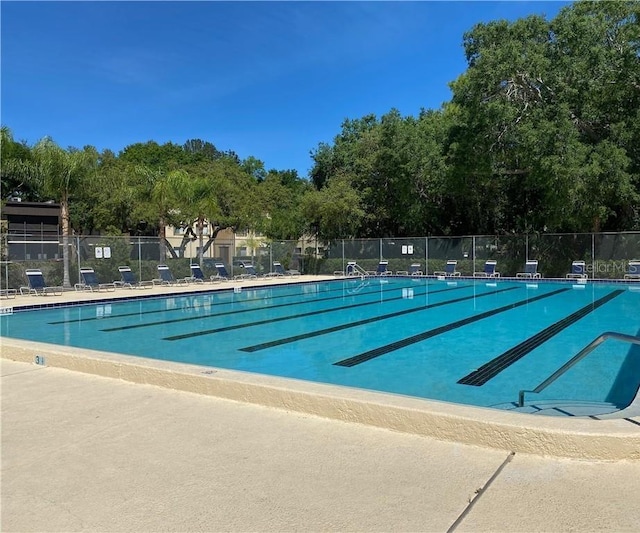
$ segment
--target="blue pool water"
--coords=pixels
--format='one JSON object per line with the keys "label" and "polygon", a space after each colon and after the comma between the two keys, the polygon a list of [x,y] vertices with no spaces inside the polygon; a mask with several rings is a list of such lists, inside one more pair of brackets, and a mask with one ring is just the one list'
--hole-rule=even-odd
{"label": "blue pool water", "polygon": [[[231,290],[18,312],[0,317],[2,336],[195,364],[295,378],[479,406],[513,409],[520,389],[532,389],[600,334],[609,331],[640,336],[640,291],[624,284],[527,283],[515,281],[441,280],[421,278],[359,278],[355,279],[250,289],[237,293]],[[640,381],[640,347],[609,339],[534,399],[535,401],[576,400],[587,402],[606,402],[622,409],[634,399]]]}

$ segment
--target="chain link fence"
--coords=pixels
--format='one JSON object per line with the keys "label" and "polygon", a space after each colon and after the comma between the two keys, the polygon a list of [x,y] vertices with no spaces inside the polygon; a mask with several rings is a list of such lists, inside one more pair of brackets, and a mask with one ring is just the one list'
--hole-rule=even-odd
{"label": "chain link fence", "polygon": [[[278,262],[287,270],[297,270],[305,274],[331,274],[345,271],[348,261],[355,261],[362,269],[376,271],[379,261],[386,260],[390,271],[408,271],[411,264],[420,264],[420,270],[426,274],[444,270],[447,260],[457,260],[457,269],[463,276],[483,271],[485,260],[497,260],[497,269],[504,278],[523,271],[526,260],[537,259],[542,277],[563,278],[570,271],[572,261],[585,260],[588,277],[592,279],[622,279],[627,271],[629,260],[640,260],[640,232],[619,233],[546,234],[532,235],[429,237],[338,240],[328,243],[313,241],[262,241],[253,249],[234,239],[218,239],[206,243],[201,254],[198,240],[175,246],[156,237],[100,236],[73,236],[68,239],[70,285],[80,282],[80,267],[92,267],[102,282],[120,281],[118,266],[129,266],[140,281],[158,278],[158,264],[167,264],[176,278],[191,276],[190,263],[201,264],[205,275],[216,274],[215,263],[222,262],[231,276],[242,274],[244,264],[253,264],[260,275],[273,271],[273,262]],[[35,231],[27,233],[3,233],[1,241],[2,274],[0,287],[17,289],[27,284],[25,269],[39,267],[49,285],[62,285],[64,277],[63,254],[63,239],[60,235],[44,236]]]}

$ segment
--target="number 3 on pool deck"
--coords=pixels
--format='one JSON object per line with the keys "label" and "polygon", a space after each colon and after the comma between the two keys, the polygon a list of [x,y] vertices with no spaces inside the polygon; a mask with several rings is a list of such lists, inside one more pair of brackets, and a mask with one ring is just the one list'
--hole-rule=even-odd
{"label": "number 3 on pool deck", "polygon": [[45,357],[43,356],[36,355],[35,358],[35,364],[44,366],[45,364]]}

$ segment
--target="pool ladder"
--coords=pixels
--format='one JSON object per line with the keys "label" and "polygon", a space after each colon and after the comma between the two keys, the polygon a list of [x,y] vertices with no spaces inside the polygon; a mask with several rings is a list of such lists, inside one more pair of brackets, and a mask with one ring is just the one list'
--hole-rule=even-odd
{"label": "pool ladder", "polygon": [[611,338],[612,339],[630,343],[640,345],[640,337],[633,336],[615,332],[605,332],[592,341],[577,354],[550,376],[542,382],[533,390],[519,390],[518,407],[524,407],[525,393],[539,393],[551,384],[606,340]]}

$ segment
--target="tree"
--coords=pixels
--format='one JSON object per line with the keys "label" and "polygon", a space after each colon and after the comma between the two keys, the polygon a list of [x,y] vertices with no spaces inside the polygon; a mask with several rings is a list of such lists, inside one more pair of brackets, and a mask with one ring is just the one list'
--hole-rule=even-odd
{"label": "tree", "polygon": [[68,151],[61,148],[49,137],[45,137],[36,144],[33,149],[34,160],[37,170],[36,174],[41,183],[43,192],[60,203],[63,241],[63,287],[71,287],[69,275],[69,243],[70,229],[69,198],[71,192],[80,188],[90,175],[95,172],[96,162],[94,155],[90,150],[78,150],[72,149]]}
{"label": "tree", "polygon": [[310,191],[302,198],[301,209],[307,223],[309,232],[317,235],[320,239],[328,241],[343,238],[351,238],[357,235],[361,223],[365,216],[365,212],[361,207],[362,202],[359,192],[351,186],[351,176],[334,176],[328,180],[325,187],[318,191]]}

